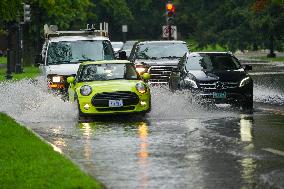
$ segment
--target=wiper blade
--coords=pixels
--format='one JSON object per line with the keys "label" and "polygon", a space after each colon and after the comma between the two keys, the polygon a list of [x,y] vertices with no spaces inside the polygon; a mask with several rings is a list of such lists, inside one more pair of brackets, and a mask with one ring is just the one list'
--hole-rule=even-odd
{"label": "wiper blade", "polygon": [[79,60],[74,60],[74,62],[79,62],[92,61],[97,61],[93,59],[77,59]]}
{"label": "wiper blade", "polygon": [[162,58],[170,58],[168,59],[176,58],[180,58],[182,57],[172,56],[168,56],[166,57],[159,57]]}

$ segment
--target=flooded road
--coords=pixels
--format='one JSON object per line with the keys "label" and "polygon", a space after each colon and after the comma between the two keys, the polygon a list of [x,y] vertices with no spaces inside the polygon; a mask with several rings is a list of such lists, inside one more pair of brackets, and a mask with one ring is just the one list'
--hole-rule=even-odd
{"label": "flooded road", "polygon": [[75,106],[47,93],[43,88],[43,82],[35,83],[31,81],[23,81],[16,83],[2,83],[0,98],[2,102],[0,110],[6,112],[20,122],[26,125],[56,147],[56,150],[61,151],[91,175],[99,179],[109,188],[247,188],[284,188],[284,72],[283,64],[270,66],[258,63],[253,65],[254,91],[255,111],[251,115],[243,114],[239,111],[226,106],[219,106],[215,108],[200,107],[197,102],[189,103],[186,94],[172,94],[164,89],[153,89],[152,97],[153,105],[152,112],[144,118],[126,116],[120,117],[104,118],[92,123],[78,123]]}

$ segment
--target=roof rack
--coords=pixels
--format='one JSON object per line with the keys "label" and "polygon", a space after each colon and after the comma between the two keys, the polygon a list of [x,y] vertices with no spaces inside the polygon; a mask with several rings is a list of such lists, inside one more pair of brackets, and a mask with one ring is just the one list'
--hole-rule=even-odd
{"label": "roof rack", "polygon": [[44,35],[46,39],[53,37],[66,36],[89,36],[87,35],[101,36],[108,37],[108,23],[104,22],[102,23],[100,23],[100,29],[98,30],[95,29],[94,24],[91,25],[87,24],[87,28],[83,30],[77,31],[58,31],[58,29],[57,25],[52,25],[48,26],[46,23],[44,26]]}

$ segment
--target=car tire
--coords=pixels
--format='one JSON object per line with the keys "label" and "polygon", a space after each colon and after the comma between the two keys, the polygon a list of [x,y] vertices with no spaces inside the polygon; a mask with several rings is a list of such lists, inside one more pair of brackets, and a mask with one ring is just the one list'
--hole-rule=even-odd
{"label": "car tire", "polygon": [[75,101],[77,105],[78,111],[78,119],[79,121],[83,121],[87,120],[87,116],[81,111],[78,99],[76,97]]}

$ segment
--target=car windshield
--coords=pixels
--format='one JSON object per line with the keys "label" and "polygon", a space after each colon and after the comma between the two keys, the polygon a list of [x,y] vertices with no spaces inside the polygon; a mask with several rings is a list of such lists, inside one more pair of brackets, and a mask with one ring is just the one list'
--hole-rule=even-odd
{"label": "car windshield", "polygon": [[151,59],[170,58],[181,58],[187,51],[188,53],[188,49],[185,43],[178,43],[170,42],[168,43],[163,42],[159,43],[143,43],[138,46],[137,54],[137,58],[140,59]]}
{"label": "car windshield", "polygon": [[131,64],[124,64],[120,63],[118,64],[92,64],[84,66],[84,67],[79,75],[79,81],[83,82],[90,81],[98,81],[115,80],[119,79],[134,80],[138,80],[139,78],[134,66]]}
{"label": "car windshield", "polygon": [[227,55],[214,55],[198,54],[200,55],[189,56],[187,60],[186,65],[187,70],[204,70],[213,71],[232,70],[236,70],[241,68],[241,66],[239,62],[234,57]]}
{"label": "car windshield", "polygon": [[66,64],[79,63],[84,61],[105,60],[112,60],[114,59],[114,55],[109,42],[107,41],[82,40],[78,41],[68,41],[52,42],[49,44],[47,57],[48,57],[47,63],[50,65],[59,64]]}

